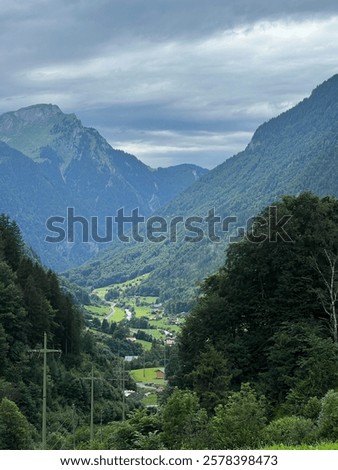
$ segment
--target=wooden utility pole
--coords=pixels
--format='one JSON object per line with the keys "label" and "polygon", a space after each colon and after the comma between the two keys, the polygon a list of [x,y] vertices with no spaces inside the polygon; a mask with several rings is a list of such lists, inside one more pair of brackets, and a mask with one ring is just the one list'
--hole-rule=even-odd
{"label": "wooden utility pole", "polygon": [[61,350],[51,349],[47,349],[47,334],[45,331],[44,336],[44,345],[42,349],[30,350],[30,352],[34,353],[43,354],[43,389],[42,412],[42,449],[46,450],[46,426],[47,420],[46,422],[47,410],[47,353],[57,353],[61,354]]}
{"label": "wooden utility pole", "polygon": [[72,425],[73,443],[73,447],[74,451],[76,448],[76,437],[75,433],[76,429],[76,420],[75,422],[76,414],[75,405],[73,402],[72,407]]}
{"label": "wooden utility pole", "polygon": [[90,432],[90,441],[93,442],[94,434],[94,371],[93,366],[92,364],[91,379],[91,405]]}
{"label": "wooden utility pole", "polygon": [[110,379],[111,381],[115,381],[119,382],[121,386],[122,396],[122,421],[125,421],[126,413],[125,414],[126,405],[125,386],[126,377],[125,376],[126,373],[125,368],[125,360],[126,359],[122,358],[122,365],[119,365],[118,372],[119,377],[116,379]]}
{"label": "wooden utility pole", "polygon": [[121,379],[122,383],[122,392],[123,398],[122,396],[123,401],[122,416],[122,421],[125,421],[125,409],[126,403],[125,398],[125,361],[123,358],[122,369],[122,375]]}
{"label": "wooden utility pole", "polygon": [[94,381],[97,380],[103,380],[100,378],[94,378],[94,368],[92,364],[91,375],[91,376],[87,378],[84,378],[84,380],[90,380],[91,382],[91,402],[90,421],[90,442],[92,443],[94,439]]}

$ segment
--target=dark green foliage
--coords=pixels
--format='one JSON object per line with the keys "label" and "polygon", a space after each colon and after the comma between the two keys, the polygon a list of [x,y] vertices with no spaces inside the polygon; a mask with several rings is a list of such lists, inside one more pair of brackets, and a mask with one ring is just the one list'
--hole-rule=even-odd
{"label": "dark green foliage", "polygon": [[143,331],[138,330],[135,335],[135,338],[141,340],[147,341],[149,342],[153,342],[153,337],[145,332]]}
{"label": "dark green foliage", "polygon": [[218,405],[215,411],[215,415],[211,420],[209,426],[209,431],[211,436],[212,448],[219,449],[251,449],[256,448],[260,445],[262,430],[266,422],[266,416],[265,401],[264,397],[258,397],[249,384],[243,384],[239,392],[234,392],[229,398],[225,405]]}
{"label": "dark green foliage", "polygon": [[324,337],[323,330],[318,328],[315,322],[299,323],[284,323],[273,337],[268,360],[269,371],[261,375],[266,380],[265,387],[270,398],[277,403],[286,400],[282,408],[288,413],[302,415],[304,405],[308,402],[309,398],[316,396],[321,397],[332,387],[337,383],[337,373],[338,351],[337,345],[329,338]]}
{"label": "dark green foliage", "polygon": [[161,440],[162,423],[161,416],[157,414],[151,414],[144,410],[136,410],[128,416],[128,420],[127,421],[116,426],[112,426],[112,430],[108,429],[105,430],[107,448],[111,448],[121,450],[142,449],[146,450],[159,449],[163,448],[163,444]]}
{"label": "dark green foliage", "polygon": [[316,441],[317,435],[315,426],[312,420],[296,416],[285,416],[287,417],[280,418],[273,421],[263,430],[263,439],[266,445],[270,446],[274,444],[282,444],[290,446],[295,446],[303,444],[310,444]]}
{"label": "dark green foliage", "polygon": [[176,390],[170,397],[163,409],[163,441],[168,449],[203,449],[207,445],[206,438],[207,413],[201,408],[196,394],[189,391]]}
{"label": "dark green foliage", "polygon": [[120,293],[119,289],[115,289],[117,288],[113,289],[109,289],[105,295],[105,300],[110,301],[114,300],[119,298],[120,294]]}
{"label": "dark green foliage", "polygon": [[133,316],[130,320],[128,324],[129,324],[130,328],[148,329],[149,327],[149,318],[145,317],[137,318],[139,317]]}
{"label": "dark green foliage", "polygon": [[[78,423],[85,421],[90,412],[90,381],[84,379],[89,377],[92,365],[95,364],[95,392],[96,398],[95,421],[105,423],[122,417],[121,403],[122,399],[118,374],[121,364],[113,364],[116,358],[109,347],[93,338],[92,332],[84,332],[80,309],[74,305],[70,297],[62,291],[56,274],[51,271],[47,271],[36,261],[26,256],[17,227],[6,217],[0,217],[0,357],[1,364],[0,377],[0,447],[5,449],[30,448],[38,446],[39,434],[34,432],[28,422],[40,432],[41,425],[42,371],[42,355],[31,353],[32,349],[40,349],[43,343],[43,335],[47,332],[48,346],[61,350],[62,354],[48,354],[47,406],[49,419],[48,447],[69,446],[68,434],[72,431],[73,422],[68,417],[78,412]],[[126,410],[131,410],[136,405],[130,402]],[[106,321],[102,326],[110,329]],[[126,382],[126,386],[133,387],[132,383]]]}
{"label": "dark green foliage", "polygon": [[[180,344],[181,370],[181,385],[196,389],[191,379],[198,369],[199,357],[209,343],[226,358],[229,373],[232,378],[230,386],[235,389],[242,383],[248,381],[255,383],[273,404],[285,402],[288,412],[299,413],[292,403],[296,403],[299,408],[312,397],[320,397],[337,384],[337,345],[332,334],[333,319],[326,313],[318,296],[318,291],[324,290],[323,281],[315,265],[320,267],[325,275],[325,250],[329,250],[336,257],[338,253],[338,201],[334,198],[320,198],[305,192],[297,197],[286,197],[276,205],[279,219],[286,214],[292,216],[286,229],[293,242],[286,242],[270,228],[270,237],[258,244],[250,242],[250,233],[245,241],[229,246],[226,264],[219,272],[205,281],[201,298],[183,328]],[[264,233],[265,227],[255,224],[255,236]],[[269,217],[269,210],[265,209],[256,220]],[[338,270],[334,276],[338,278]]]}
{"label": "dark green foliage", "polygon": [[21,235],[20,230],[16,222],[10,220],[7,215],[2,214],[0,217],[0,237],[1,241],[0,248],[0,259],[5,259],[9,265],[13,270],[17,270],[23,251],[23,243]]}
{"label": "dark green foliage", "polygon": [[16,404],[6,398],[3,398],[0,403],[0,450],[18,450],[31,449],[32,445],[32,438],[33,430],[26,418],[20,411]]}
{"label": "dark green foliage", "polygon": [[322,405],[318,420],[319,436],[324,439],[328,440],[337,441],[338,437],[338,393],[331,389],[325,396],[322,400]]}
{"label": "dark green foliage", "polygon": [[110,326],[107,320],[105,319],[103,319],[101,326],[101,330],[105,333],[109,333],[110,327]]}
{"label": "dark green foliage", "polygon": [[229,392],[229,385],[231,378],[229,375],[226,361],[223,355],[212,346],[208,344],[203,352],[199,356],[196,367],[191,373],[188,378],[191,383],[194,390],[199,398],[201,406],[206,409],[209,413],[213,412],[216,406],[225,402]]}
{"label": "dark green foliage", "polygon": [[84,289],[75,284],[69,282],[68,280],[61,276],[58,276],[58,280],[62,290],[65,293],[72,298],[73,302],[78,305],[90,305],[91,303],[89,295],[89,293]]}

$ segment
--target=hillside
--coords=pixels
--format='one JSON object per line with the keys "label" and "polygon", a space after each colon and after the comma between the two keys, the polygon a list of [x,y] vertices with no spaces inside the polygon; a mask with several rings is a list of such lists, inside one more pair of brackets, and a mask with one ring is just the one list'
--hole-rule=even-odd
{"label": "hillside", "polygon": [[[220,217],[237,216],[239,226],[245,226],[245,221],[265,206],[275,201],[283,194],[297,194],[307,189],[321,195],[338,195],[338,76],[337,74],[314,90],[310,97],[304,100],[293,108],[259,127],[245,150],[226,161],[179,195],[157,214],[169,218],[175,216],[199,216],[205,218],[212,207]],[[67,274],[70,279],[83,285],[103,285],[146,272],[152,272],[143,286],[144,290],[156,288],[162,300],[173,299],[177,302],[183,302],[194,293],[197,282],[216,269],[222,262],[227,239],[225,235],[220,243],[211,242],[204,238],[200,243],[188,243],[180,240],[176,243],[152,243],[136,244],[131,247],[114,247],[84,266]]]}
{"label": "hillside", "polygon": [[[91,257],[101,247],[90,240],[88,244],[72,243],[47,244],[43,241],[48,233],[45,226],[47,218],[53,216],[66,217],[67,207],[74,207],[76,215],[87,217],[98,217],[100,229],[104,230],[104,217],[114,216],[117,210],[123,207],[128,212],[137,207],[145,216],[168,202],[208,171],[194,165],[180,165],[169,168],[153,169],[144,164],[134,156],[112,148],[108,143],[95,129],[84,127],[79,119],[73,114],[65,114],[55,105],[41,104],[0,115],[0,170],[2,179],[6,186],[1,195],[1,212],[5,212],[15,219],[22,228],[25,240],[36,250],[43,262],[60,271],[77,265]],[[20,152],[15,152],[8,147]]]}

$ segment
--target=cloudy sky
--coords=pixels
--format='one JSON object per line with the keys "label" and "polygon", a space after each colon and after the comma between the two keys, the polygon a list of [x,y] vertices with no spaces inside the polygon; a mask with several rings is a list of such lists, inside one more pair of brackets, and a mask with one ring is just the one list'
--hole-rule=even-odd
{"label": "cloudy sky", "polygon": [[174,0],[10,0],[0,0],[0,68],[1,72],[0,113],[37,103],[55,103],[65,112],[75,112],[85,125],[97,128],[112,145],[134,154],[152,167],[188,162],[211,168],[245,147],[259,124],[287,109],[308,95],[314,87],[338,72],[338,2],[334,0]]}

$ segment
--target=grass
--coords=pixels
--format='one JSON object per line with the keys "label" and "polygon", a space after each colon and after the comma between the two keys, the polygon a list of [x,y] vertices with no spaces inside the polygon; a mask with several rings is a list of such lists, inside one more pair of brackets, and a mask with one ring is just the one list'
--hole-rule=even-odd
{"label": "grass", "polygon": [[[160,369],[163,370],[163,368],[150,368],[142,369],[144,368],[140,369],[136,369],[131,371],[131,374],[134,380],[137,382],[151,383],[164,385],[167,382],[163,379],[156,379],[156,370]],[[145,370],[145,374],[144,376],[144,372]]]}
{"label": "grass", "polygon": [[155,339],[160,339],[160,340],[164,338],[164,334],[159,331],[160,330],[154,329],[137,329],[134,331],[142,331],[151,336]]}
{"label": "grass", "polygon": [[124,319],[126,318],[125,312],[124,309],[115,306],[114,308],[114,312],[110,319],[113,322],[118,323]]}
{"label": "grass", "polygon": [[149,297],[140,297],[141,302],[147,303],[148,304],[152,304],[156,303],[157,298],[155,297],[147,296]]}
{"label": "grass", "polygon": [[[97,295],[100,299],[104,300],[106,293],[111,289],[119,289],[119,298],[114,300],[111,304],[119,303],[134,310],[136,319],[145,317],[152,318],[148,324],[153,327],[149,329],[140,329],[154,339],[163,342],[166,336],[161,330],[166,330],[172,333],[177,333],[181,330],[179,326],[170,324],[168,318],[164,317],[157,320],[151,314],[153,304],[157,302],[157,297],[151,296],[130,296],[126,295],[126,290],[132,286],[138,286],[142,281],[148,277],[148,273],[135,279],[98,288],[93,290],[93,294]],[[87,309],[90,313],[98,317],[102,320],[102,317],[107,317],[111,312],[111,305],[104,306],[88,306]],[[115,306],[113,315],[109,316],[109,322],[118,323],[126,319],[124,307],[119,307]],[[137,340],[145,352],[151,350],[152,345],[151,341]],[[147,381],[155,383],[164,383],[164,381],[155,379],[155,373],[153,377],[148,376]],[[136,307],[136,302],[144,304]],[[130,329],[134,333],[139,329]]]}
{"label": "grass", "polygon": [[108,286],[103,288],[98,288],[93,291],[93,294],[97,295],[100,299],[104,300],[105,299],[105,295],[107,292],[112,286]]}
{"label": "grass", "polygon": [[142,399],[142,403],[146,406],[152,406],[157,405],[158,400],[157,399],[157,394],[155,393],[150,393],[150,394],[146,396]]}
{"label": "grass", "polygon": [[142,345],[143,349],[146,351],[150,351],[152,346],[152,343],[147,341],[137,339],[136,342]]}
{"label": "grass", "polygon": [[147,316],[149,316],[150,312],[150,308],[149,307],[141,306],[135,306],[135,317],[137,318],[141,318]]}
{"label": "grass", "polygon": [[282,444],[269,447],[267,450],[338,450],[338,442],[322,442],[324,443],[319,443],[314,445],[310,445],[290,446],[282,445]]}
{"label": "grass", "polygon": [[153,326],[156,328],[157,328],[169,331],[174,333],[178,333],[180,331],[180,327],[177,325],[170,324],[168,319],[167,318],[163,318],[159,320],[151,320],[149,321],[149,325]]}
{"label": "grass", "polygon": [[[96,289],[92,292],[99,296],[104,295],[109,289],[114,288],[118,288],[122,290],[123,291],[127,288],[132,286],[136,286],[140,284],[142,280],[145,280],[149,275],[149,273],[124,282],[112,284],[104,287]],[[156,300],[156,299],[157,298],[153,297],[152,298]]]}
{"label": "grass", "polygon": [[150,325],[155,327],[158,328],[164,329],[168,329],[168,320],[165,318],[161,318],[163,319],[155,320],[150,320],[149,323]]}
{"label": "grass", "polygon": [[85,309],[91,313],[97,316],[104,316],[108,315],[110,311],[110,307],[109,305],[105,306],[98,306],[90,305],[85,307]]}
{"label": "grass", "polygon": [[167,329],[170,331],[175,333],[179,333],[181,331],[181,327],[177,325],[172,325],[170,324]]}

